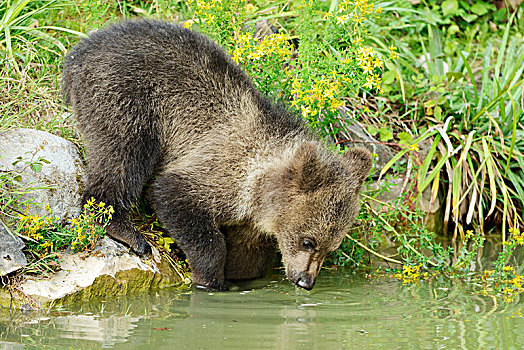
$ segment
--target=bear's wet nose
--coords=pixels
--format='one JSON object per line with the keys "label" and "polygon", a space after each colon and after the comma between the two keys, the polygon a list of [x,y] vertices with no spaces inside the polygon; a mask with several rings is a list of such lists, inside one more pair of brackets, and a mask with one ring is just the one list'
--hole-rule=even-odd
{"label": "bear's wet nose", "polygon": [[313,278],[309,275],[305,273],[301,273],[297,281],[296,280],[296,285],[307,290],[311,290],[314,286],[315,284],[316,278]]}

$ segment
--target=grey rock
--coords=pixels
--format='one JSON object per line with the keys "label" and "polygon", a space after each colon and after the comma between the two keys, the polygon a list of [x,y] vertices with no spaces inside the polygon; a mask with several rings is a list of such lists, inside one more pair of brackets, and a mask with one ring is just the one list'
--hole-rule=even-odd
{"label": "grey rock", "polygon": [[263,20],[256,22],[254,30],[255,34],[254,34],[256,38],[262,39],[273,34],[279,33],[278,32],[275,27],[270,24],[267,20]]}
{"label": "grey rock", "polygon": [[19,238],[10,234],[3,226],[2,222],[0,222],[0,276],[3,276],[15,271],[27,265],[27,261],[25,256],[22,250],[25,246],[24,242]]}
{"label": "grey rock", "polygon": [[394,156],[394,154],[389,147],[381,143],[373,137],[368,134],[357,122],[349,118],[346,118],[346,111],[342,108],[340,111],[342,123],[341,121],[342,129],[340,133],[347,139],[350,140],[352,145],[367,148],[374,156],[374,161],[373,168],[379,172]]}
{"label": "grey rock", "polygon": [[[368,190],[377,190],[386,187],[388,191],[384,191],[376,198],[380,201],[387,204],[393,203],[401,197],[403,189],[404,177],[398,177],[385,180],[376,181],[368,186]],[[429,187],[424,190],[424,191],[420,197],[416,207],[420,208],[424,213],[435,214],[441,207],[438,197],[434,202],[431,202],[431,191]]]}
{"label": "grey rock", "polygon": [[180,278],[173,269],[168,267],[157,249],[153,247],[151,259],[142,259],[130,252],[128,248],[108,237],[104,237],[94,253],[88,256],[83,256],[82,253],[76,254],[66,252],[62,256],[60,264],[61,270],[55,273],[48,278],[30,277],[21,283],[20,290],[27,296],[36,303],[37,308],[41,308],[49,302],[54,300],[79,301],[127,294],[136,291],[148,291],[190,282]]}
{"label": "grey rock", "polygon": [[[31,129],[12,129],[0,134],[0,170],[9,171],[15,170],[21,172],[21,185],[25,187],[30,186],[36,189],[23,197],[24,201],[30,198],[39,205],[32,206],[29,210],[30,214],[49,215],[44,206],[48,203],[54,215],[66,220],[79,215],[81,210],[81,195],[84,185],[84,167],[78,151],[71,142],[47,132]],[[41,171],[37,173],[27,166],[25,162],[38,162],[39,158],[46,160],[38,163],[42,166]],[[18,157],[24,158],[13,166]]]}
{"label": "grey rock", "polygon": [[254,27],[251,25],[246,25],[242,28],[245,32],[249,32],[253,31],[254,33],[254,37],[258,39],[264,39],[264,38],[273,34],[277,34],[278,33],[277,29],[273,26],[266,20],[262,20],[255,23]]}

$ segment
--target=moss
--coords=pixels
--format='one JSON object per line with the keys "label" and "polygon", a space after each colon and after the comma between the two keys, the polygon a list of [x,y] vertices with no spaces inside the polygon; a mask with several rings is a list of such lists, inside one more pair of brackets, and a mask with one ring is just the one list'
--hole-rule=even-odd
{"label": "moss", "polygon": [[139,293],[146,293],[166,288],[180,285],[184,282],[167,263],[162,259],[163,263],[159,264],[160,272],[155,273],[151,271],[145,271],[137,268],[116,272],[115,277],[108,275],[102,275],[96,278],[94,282],[89,286],[67,296],[53,300],[46,297],[36,296],[14,295],[13,298],[6,287],[0,287],[0,308],[8,309],[10,306],[14,309],[18,310],[26,304],[33,308],[39,308],[44,309],[50,306],[68,306],[72,304],[93,300],[110,298]]}
{"label": "moss", "polygon": [[55,305],[64,305],[97,299],[102,299],[110,297],[115,297],[134,293],[147,292],[178,285],[182,282],[180,280],[164,276],[158,273],[154,273],[137,269],[131,269],[116,273],[115,277],[107,275],[103,275],[97,278],[92,285],[83,289],[78,292],[53,301]]}

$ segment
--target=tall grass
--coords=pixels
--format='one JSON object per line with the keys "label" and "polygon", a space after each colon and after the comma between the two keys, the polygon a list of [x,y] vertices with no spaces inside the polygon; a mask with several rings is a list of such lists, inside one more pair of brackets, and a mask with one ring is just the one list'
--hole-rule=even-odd
{"label": "tall grass", "polygon": [[[431,25],[427,25],[429,45],[421,44],[427,71],[433,90],[423,92],[421,102],[424,107],[424,115],[418,124],[426,129],[413,143],[418,143],[427,139],[431,140],[431,147],[415,173],[419,195],[427,188],[431,188],[432,198],[436,200],[439,191],[444,193],[445,215],[445,231],[450,221],[454,227],[453,240],[459,233],[464,240],[465,228],[473,226],[483,229],[487,224],[500,224],[503,240],[508,227],[518,227],[523,224],[522,209],[524,205],[524,144],[522,140],[524,116],[523,110],[524,62],[524,44],[516,38],[510,36],[516,18],[514,13],[506,25],[499,44],[495,47],[489,43],[483,54],[481,67],[473,66],[475,54],[460,50],[455,58],[443,56],[442,39],[439,29]],[[381,170],[382,175],[410,150],[405,147]],[[444,69],[445,63],[449,69],[448,73]]]}

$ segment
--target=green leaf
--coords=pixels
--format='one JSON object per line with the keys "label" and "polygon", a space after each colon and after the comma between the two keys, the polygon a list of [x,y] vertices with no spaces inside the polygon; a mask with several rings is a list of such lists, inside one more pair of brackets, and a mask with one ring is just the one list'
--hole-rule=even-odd
{"label": "green leaf", "polygon": [[392,131],[384,127],[379,129],[380,136],[380,140],[384,142],[385,142],[389,141],[393,139],[393,135]]}
{"label": "green leaf", "polygon": [[476,2],[471,7],[470,11],[475,14],[479,16],[481,16],[487,13],[488,13],[488,6],[486,6],[486,4],[482,2]]}
{"label": "green leaf", "polygon": [[385,225],[384,228],[385,230],[390,232],[394,231],[394,228],[388,225]]}
{"label": "green leaf", "polygon": [[405,132],[401,132],[399,133],[398,133],[397,137],[399,140],[399,144],[402,145],[411,145],[413,142],[413,138],[409,133]]}
{"label": "green leaf", "polygon": [[424,107],[427,108],[435,107],[437,104],[436,100],[432,99],[433,100],[429,100],[425,102],[424,103]]}
{"label": "green leaf", "polygon": [[20,175],[16,175],[13,179],[18,182],[22,182],[22,176]]}
{"label": "green leaf", "polygon": [[382,79],[382,81],[384,85],[388,85],[393,83],[395,79],[395,72],[391,71],[387,71],[383,74]]}
{"label": "green leaf", "polygon": [[459,11],[459,5],[457,0],[446,0],[442,3],[441,7],[443,15],[449,17],[458,15]]}
{"label": "green leaf", "polygon": [[434,109],[434,114],[435,118],[439,121],[442,121],[442,108],[440,106],[436,106]]}
{"label": "green leaf", "polygon": [[461,15],[462,18],[469,23],[473,22],[474,21],[478,18],[478,16],[474,14],[469,14],[465,13]]}
{"label": "green leaf", "polygon": [[499,23],[505,20],[507,16],[507,13],[505,8],[501,8],[493,14],[493,18],[495,22],[499,22]]}
{"label": "green leaf", "polygon": [[375,128],[376,127],[370,125],[370,126],[367,127],[367,130],[370,135],[373,136],[377,135],[379,131],[379,129]]}
{"label": "green leaf", "polygon": [[448,35],[453,35],[460,32],[460,27],[458,25],[454,24],[453,24],[449,26],[447,31]]}
{"label": "green leaf", "polygon": [[42,169],[42,164],[40,163],[32,163],[30,166],[30,167],[35,173],[39,173]]}

